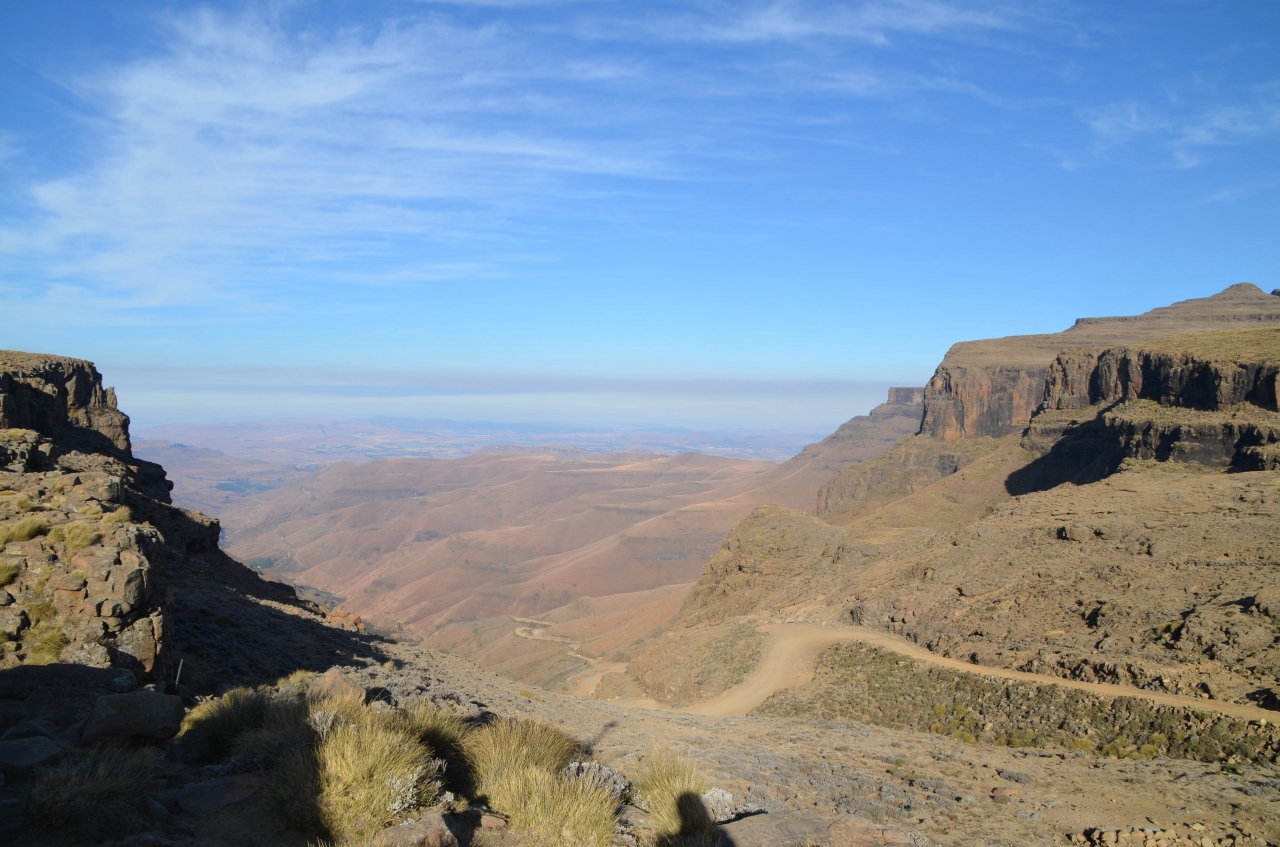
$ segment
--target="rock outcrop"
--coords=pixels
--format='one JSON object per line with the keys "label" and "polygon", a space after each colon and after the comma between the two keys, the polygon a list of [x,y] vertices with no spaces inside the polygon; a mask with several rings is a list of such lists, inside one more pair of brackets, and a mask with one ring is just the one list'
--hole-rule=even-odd
{"label": "rock outcrop", "polygon": [[[1249,283],[1240,283],[1208,298],[1185,301],[1130,317],[1080,319],[1067,331],[1055,334],[1013,337],[953,345],[925,389],[923,418],[920,432],[941,440],[980,437],[1000,437],[1022,430],[1040,405],[1046,378],[1057,380],[1075,379],[1067,388],[1076,391],[1088,387],[1079,382],[1084,376],[1079,370],[1091,371],[1093,366],[1082,360],[1068,363],[1071,373],[1049,374],[1062,351],[1089,346],[1103,348],[1170,336],[1230,332],[1275,326],[1280,320],[1280,302]],[[1197,372],[1178,373],[1188,397],[1211,388],[1203,382],[1208,377]],[[1176,361],[1156,366],[1176,369]],[[1164,377],[1165,384],[1172,386],[1171,372]],[[1275,397],[1274,373],[1269,391]],[[1124,380],[1130,375],[1116,373],[1117,380]],[[1248,374],[1231,379],[1252,380]]]}
{"label": "rock outcrop", "polygon": [[114,388],[103,388],[101,376],[92,363],[80,360],[0,350],[0,429],[21,429],[35,431],[64,445],[126,457],[130,456],[129,418],[118,410]]}

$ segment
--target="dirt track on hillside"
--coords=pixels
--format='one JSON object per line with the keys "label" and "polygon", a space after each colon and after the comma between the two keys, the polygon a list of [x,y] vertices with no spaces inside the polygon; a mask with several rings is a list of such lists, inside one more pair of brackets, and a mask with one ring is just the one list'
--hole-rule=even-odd
{"label": "dirt track on hillside", "polygon": [[746,715],[775,692],[807,682],[812,678],[814,661],[821,650],[835,643],[854,641],[866,643],[927,663],[963,672],[1042,685],[1054,685],[1081,690],[1107,697],[1129,696],[1145,699],[1159,704],[1217,712],[1248,720],[1277,721],[1277,712],[1245,705],[1148,691],[1126,686],[1092,683],[987,666],[979,666],[938,655],[910,642],[887,633],[856,627],[836,627],[802,623],[767,624],[760,628],[769,636],[760,663],[742,683],[707,701],[682,708],[683,712],[721,717]]}

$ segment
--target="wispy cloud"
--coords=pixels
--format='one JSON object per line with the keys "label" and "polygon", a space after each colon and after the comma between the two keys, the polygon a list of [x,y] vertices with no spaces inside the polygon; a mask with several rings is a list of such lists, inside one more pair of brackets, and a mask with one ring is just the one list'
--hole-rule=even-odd
{"label": "wispy cloud", "polygon": [[1096,152],[1103,152],[1146,136],[1156,138],[1166,149],[1169,163],[1178,169],[1194,168],[1204,163],[1209,148],[1238,145],[1280,135],[1280,84],[1270,84],[1255,89],[1253,97],[1232,103],[1219,103],[1208,106],[1193,104],[1182,105],[1181,98],[1173,98],[1161,108],[1144,105],[1132,100],[1079,110],[1077,117],[1094,133]]}
{"label": "wispy cloud", "polygon": [[33,225],[0,230],[0,252],[37,259],[51,277],[106,284],[116,302],[158,306],[227,295],[228,271],[251,271],[258,279],[304,263],[365,264],[365,278],[405,279],[425,263],[432,279],[455,263],[405,258],[404,241],[435,242],[498,237],[532,195],[563,191],[568,180],[601,176],[636,178],[662,174],[662,151],[615,136],[602,144],[566,129],[583,117],[569,100],[534,96],[521,86],[530,73],[569,80],[604,76],[604,67],[539,67],[497,28],[460,29],[438,22],[387,23],[376,31],[290,34],[267,17],[225,17],[207,10],[170,21],[167,53],[95,77],[60,80],[85,102],[103,104],[95,120],[102,148],[92,169],[33,185],[27,194]]}

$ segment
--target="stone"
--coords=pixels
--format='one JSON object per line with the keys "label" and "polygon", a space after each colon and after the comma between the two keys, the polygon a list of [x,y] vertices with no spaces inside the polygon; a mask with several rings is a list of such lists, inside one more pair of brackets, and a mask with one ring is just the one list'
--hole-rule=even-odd
{"label": "stone", "polygon": [[81,741],[86,744],[105,742],[127,742],[136,738],[155,740],[164,740],[175,736],[181,727],[184,712],[181,698],[144,689],[122,694],[103,695],[96,699],[82,730]]}
{"label": "stone", "polygon": [[486,813],[482,813],[480,817],[480,829],[498,829],[508,826],[508,821],[496,815]]}
{"label": "stone", "polygon": [[63,749],[48,737],[42,736],[31,737],[4,741],[0,741],[0,770],[6,773],[17,774],[26,772],[38,765],[56,758]]}
{"label": "stone", "polygon": [[185,811],[198,817],[208,815],[222,808],[244,800],[256,793],[265,783],[265,778],[255,774],[241,774],[207,781],[186,786],[173,799]]}
{"label": "stone", "polygon": [[1252,600],[1252,607],[1261,613],[1271,618],[1280,620],[1280,589],[1268,586],[1263,588],[1256,592]]}
{"label": "stone", "polygon": [[845,815],[833,816],[810,812],[788,810],[776,813],[748,816],[719,827],[720,844],[735,847],[774,847],[778,845],[815,843],[835,845],[842,847],[878,847],[889,844],[910,844],[909,839],[854,816]]}
{"label": "stone", "polygon": [[426,812],[418,820],[387,828],[377,834],[370,843],[371,847],[457,847],[458,842],[454,834],[450,831],[441,815],[435,812]]}
{"label": "stone", "polygon": [[712,788],[701,795],[701,801],[712,820],[718,823],[723,823],[733,818],[735,814],[734,801],[732,795],[720,788]]}
{"label": "stone", "polygon": [[41,736],[52,739],[56,736],[57,731],[55,727],[47,721],[37,718],[29,720],[22,720],[12,726],[0,736],[0,741],[6,741]]}
{"label": "stone", "polygon": [[358,698],[363,701],[366,695],[365,690],[353,681],[339,668],[333,667],[312,681],[307,692],[313,697]]}

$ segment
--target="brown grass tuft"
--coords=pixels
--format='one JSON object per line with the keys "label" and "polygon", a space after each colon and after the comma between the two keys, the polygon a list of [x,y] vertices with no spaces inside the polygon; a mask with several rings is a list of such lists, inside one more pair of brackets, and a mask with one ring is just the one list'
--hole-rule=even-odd
{"label": "brown grass tuft", "polygon": [[9,543],[26,541],[38,536],[47,535],[50,531],[50,525],[46,520],[34,515],[30,515],[14,523],[0,527],[0,551]]}
{"label": "brown grass tuft", "polygon": [[98,542],[101,538],[101,534],[93,529],[91,525],[77,521],[53,527],[49,532],[49,539],[63,543],[66,557],[72,556],[78,551]]}
{"label": "brown grass tuft", "polygon": [[680,844],[698,845],[715,843],[715,825],[700,798],[709,788],[709,784],[691,759],[672,753],[660,753],[646,758],[634,782],[633,791],[639,799],[639,805],[649,813],[652,822],[666,844],[678,838]]}
{"label": "brown grass tuft", "polygon": [[179,737],[189,736],[197,740],[217,756],[224,756],[232,752],[239,737],[244,733],[262,726],[267,714],[268,697],[261,692],[246,688],[237,688],[228,692],[221,697],[201,702],[189,712],[183,722]]}
{"label": "brown grass tuft", "polygon": [[437,707],[429,703],[418,703],[397,714],[394,720],[436,756],[445,762],[444,782],[456,794],[473,794],[474,788],[470,766],[466,753],[467,738],[472,731],[458,714]]}
{"label": "brown grass tuft", "polygon": [[502,768],[488,782],[490,795],[503,798],[502,803],[494,806],[509,817],[513,830],[525,834],[524,842],[551,847],[603,847],[610,844],[617,825],[616,816],[618,801],[608,789],[583,780],[566,779],[532,766]]}
{"label": "brown grass tuft", "polygon": [[127,506],[121,506],[111,512],[107,513],[101,518],[101,522],[105,525],[125,523],[130,523],[133,519],[131,509]]}

